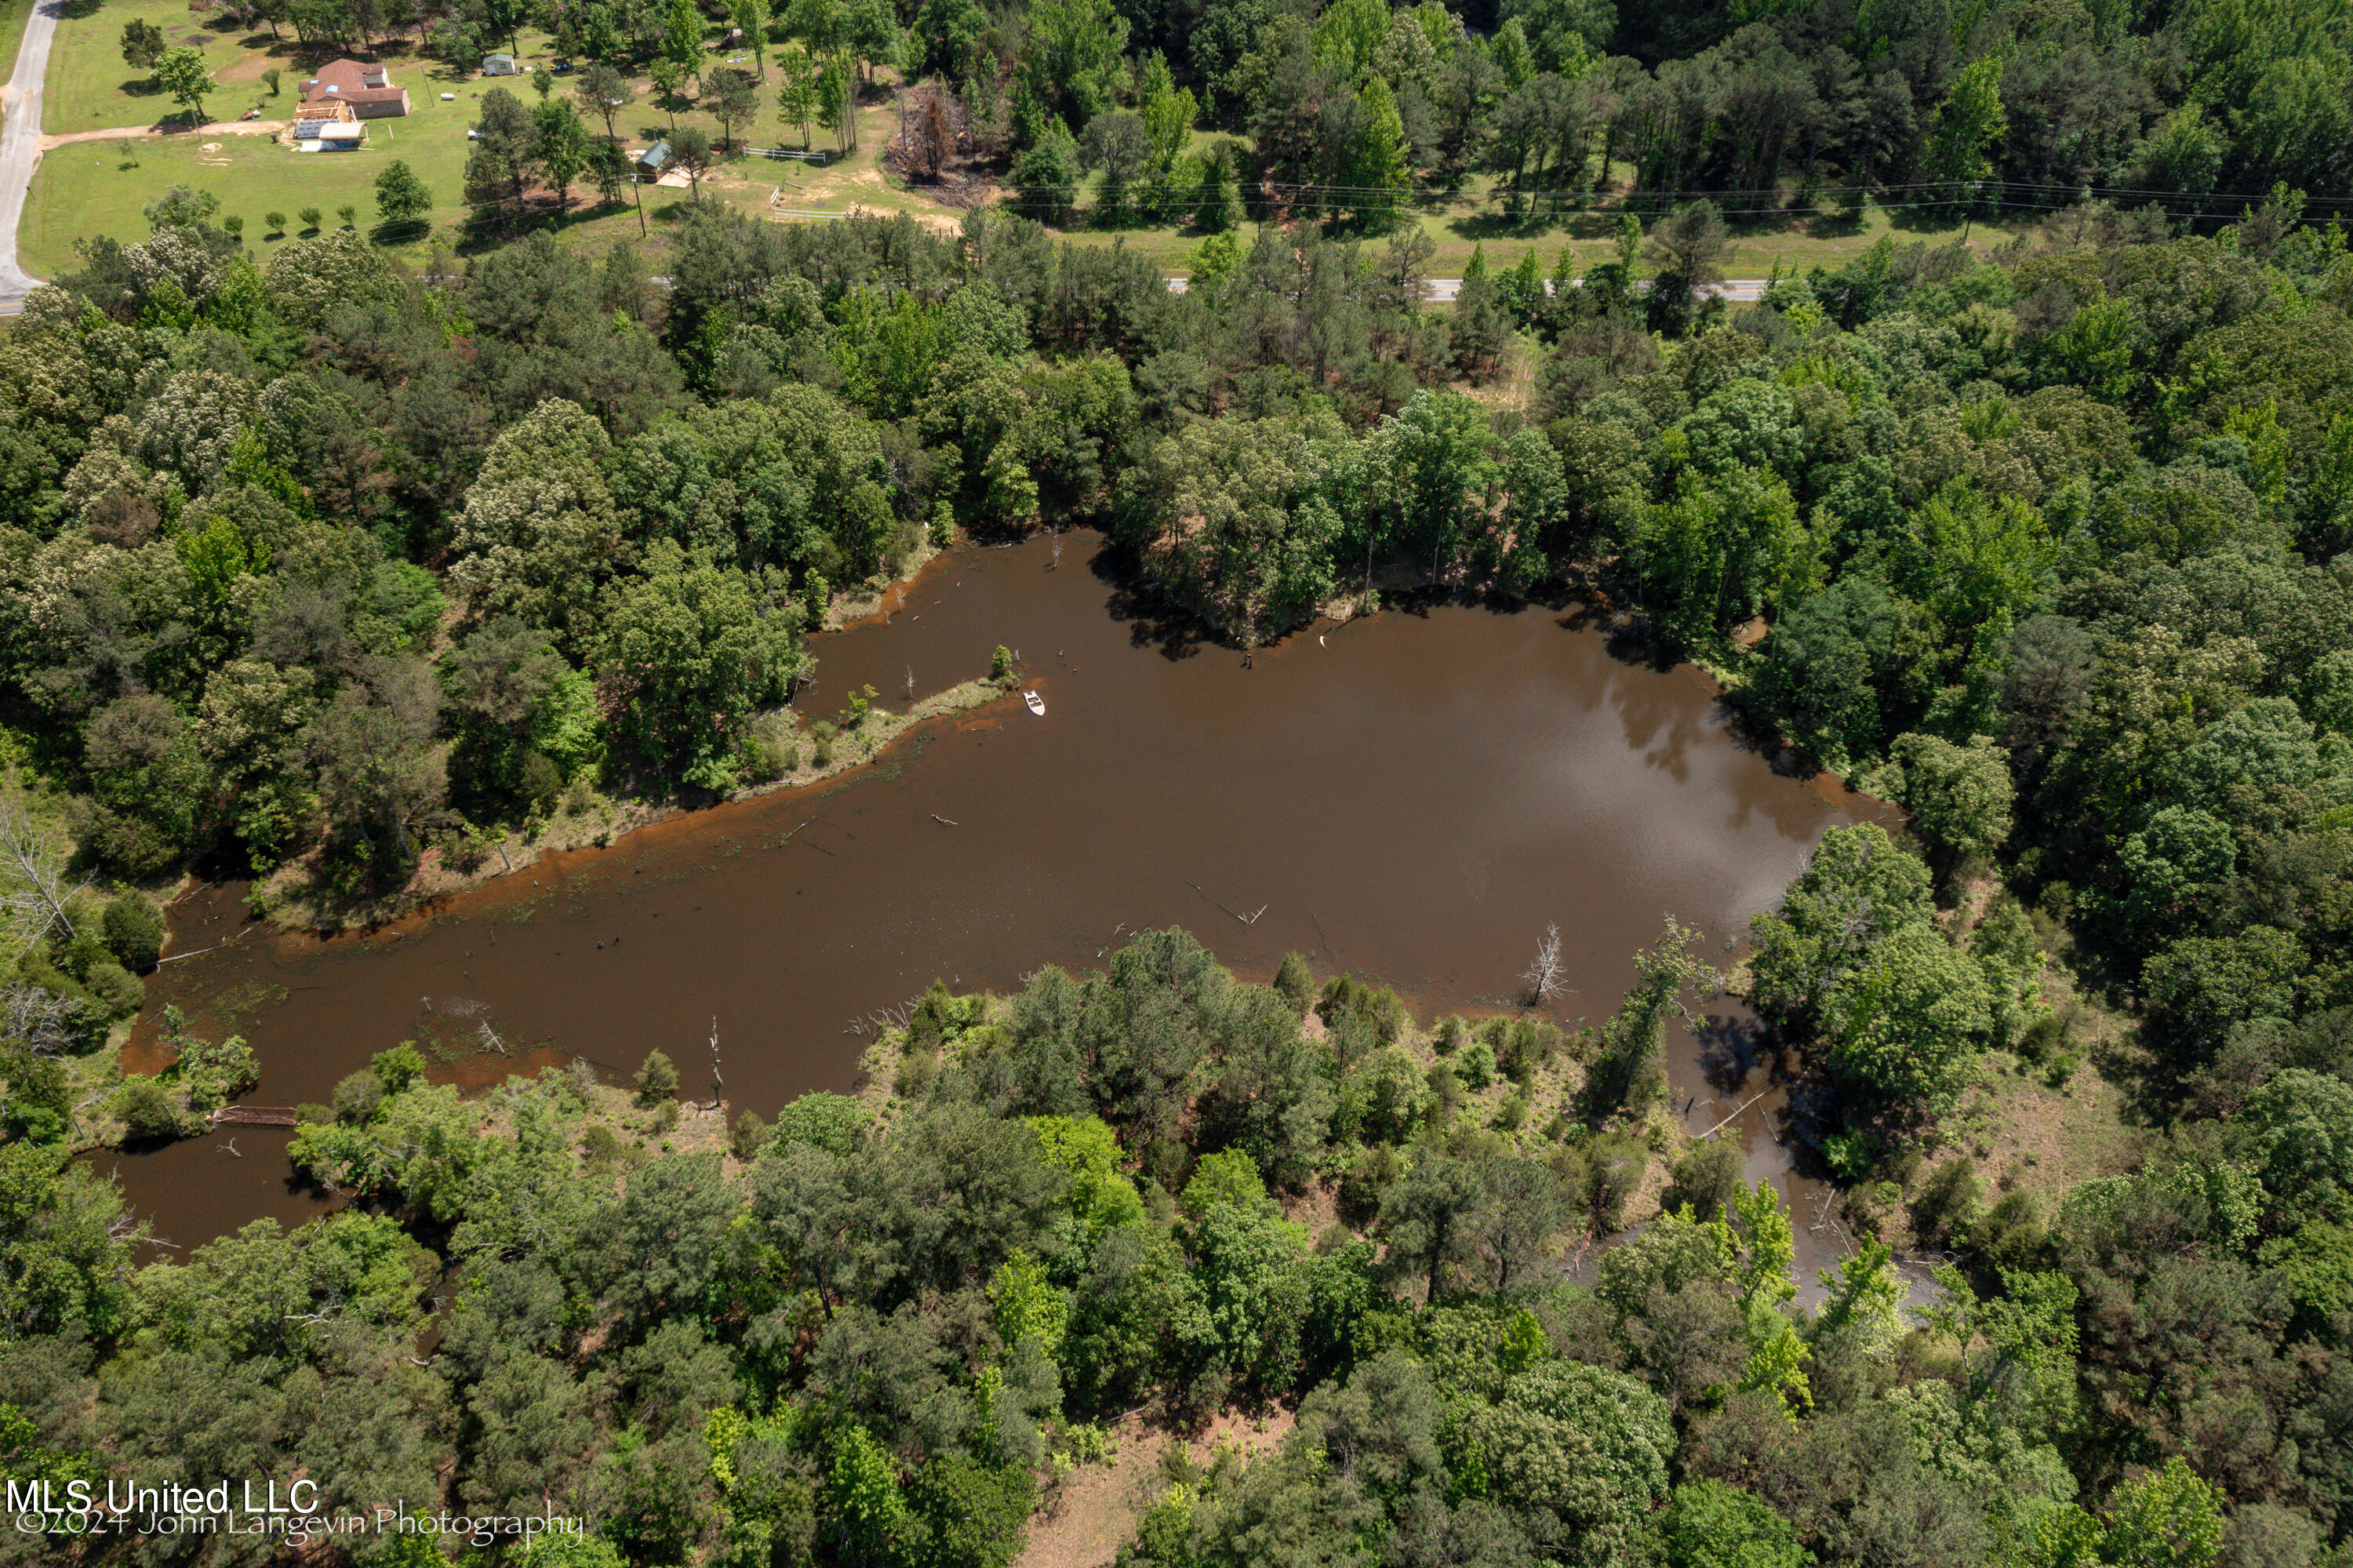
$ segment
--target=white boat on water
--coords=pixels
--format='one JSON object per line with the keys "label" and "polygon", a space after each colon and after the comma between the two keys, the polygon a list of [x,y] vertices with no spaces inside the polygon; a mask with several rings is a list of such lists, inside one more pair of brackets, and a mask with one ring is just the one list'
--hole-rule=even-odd
{"label": "white boat on water", "polygon": [[1042,716],[1046,710],[1045,704],[1041,696],[1034,690],[1026,690],[1020,694],[1029,709],[1034,715]]}

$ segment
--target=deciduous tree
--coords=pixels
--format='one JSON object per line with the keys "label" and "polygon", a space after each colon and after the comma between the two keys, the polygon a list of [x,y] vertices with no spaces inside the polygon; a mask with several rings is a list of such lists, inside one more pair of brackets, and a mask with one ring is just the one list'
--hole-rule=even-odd
{"label": "deciduous tree", "polygon": [[154,80],[188,111],[192,123],[204,123],[204,101],[216,90],[216,84],[200,49],[183,47],[166,49],[153,59]]}

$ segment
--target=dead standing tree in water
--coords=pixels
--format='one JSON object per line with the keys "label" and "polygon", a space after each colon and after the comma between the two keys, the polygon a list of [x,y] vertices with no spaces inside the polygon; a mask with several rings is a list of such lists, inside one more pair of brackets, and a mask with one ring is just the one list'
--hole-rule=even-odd
{"label": "dead standing tree in water", "polygon": [[712,1065],[713,1097],[705,1110],[717,1111],[723,1102],[723,1086],[717,1020],[713,1015],[709,1040]]}
{"label": "dead standing tree in water", "polygon": [[1557,924],[1551,924],[1540,943],[1535,957],[1521,977],[1528,986],[1528,1007],[1543,1006],[1567,991],[1561,938]]}

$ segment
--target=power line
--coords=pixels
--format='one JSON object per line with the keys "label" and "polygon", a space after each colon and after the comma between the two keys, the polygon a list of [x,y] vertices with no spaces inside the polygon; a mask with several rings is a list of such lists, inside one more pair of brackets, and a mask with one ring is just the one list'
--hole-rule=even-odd
{"label": "power line", "polygon": [[[1819,186],[1823,196],[1858,189],[1869,195],[1921,191],[1953,192],[1947,202],[1957,203],[1973,199],[1967,192],[2021,191],[2063,192],[2080,200],[2137,196],[2206,203],[2268,203],[2273,193],[2190,192],[2068,183],[1985,179],[1977,181],[1922,181],[1865,186]],[[1612,193],[1592,193],[1579,198],[1578,211],[1611,211],[1610,203],[1674,201],[1694,198],[1737,197],[1751,204],[1748,210],[1787,210],[1781,193],[1755,187],[1715,188],[1678,186]],[[1395,188],[1269,180],[1261,183],[1257,192],[1271,195],[1370,196],[1405,202],[1443,196],[1438,190],[1401,191]],[[1225,187],[1205,182],[1154,187],[1178,199],[1197,198]],[[2353,196],[2301,195],[2306,206],[2353,207]],[[1559,201],[1561,191],[1519,193]],[[1491,202],[1514,194],[1507,187],[1490,193]],[[1905,206],[1874,199],[1874,206]]]}
{"label": "power line", "polygon": [[[1952,210],[1978,207],[2057,213],[2084,204],[2074,200],[2008,201],[1982,195],[1898,202],[1879,201],[1873,204],[1882,211]],[[1475,215],[1514,218],[1526,222],[1610,211],[1588,206],[1557,205],[1525,207],[1517,214],[1502,213]],[[1001,210],[1058,214],[1071,209],[1073,204],[1050,198],[1008,196],[990,205]],[[1323,201],[1286,200],[1280,205],[1293,212],[1364,212],[1370,204],[1343,200]],[[1736,217],[1772,214],[1795,217],[1804,216],[1802,210],[1776,206],[1725,209],[1723,216]],[[2226,217],[2208,209],[2168,207],[2153,201],[2145,206],[2157,208],[2168,218]],[[1392,205],[1401,216],[1412,211],[1410,203],[1401,200]],[[2335,204],[2353,207],[2353,198]]]}

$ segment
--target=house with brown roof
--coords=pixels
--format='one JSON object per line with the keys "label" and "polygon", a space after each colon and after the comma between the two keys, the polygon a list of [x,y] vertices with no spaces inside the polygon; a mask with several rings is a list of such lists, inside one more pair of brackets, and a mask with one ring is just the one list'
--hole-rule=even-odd
{"label": "house with brown roof", "polygon": [[317,76],[302,83],[303,103],[296,118],[311,119],[312,111],[347,104],[354,120],[405,117],[411,111],[407,90],[391,84],[385,66],[364,63],[345,57],[321,68]]}

